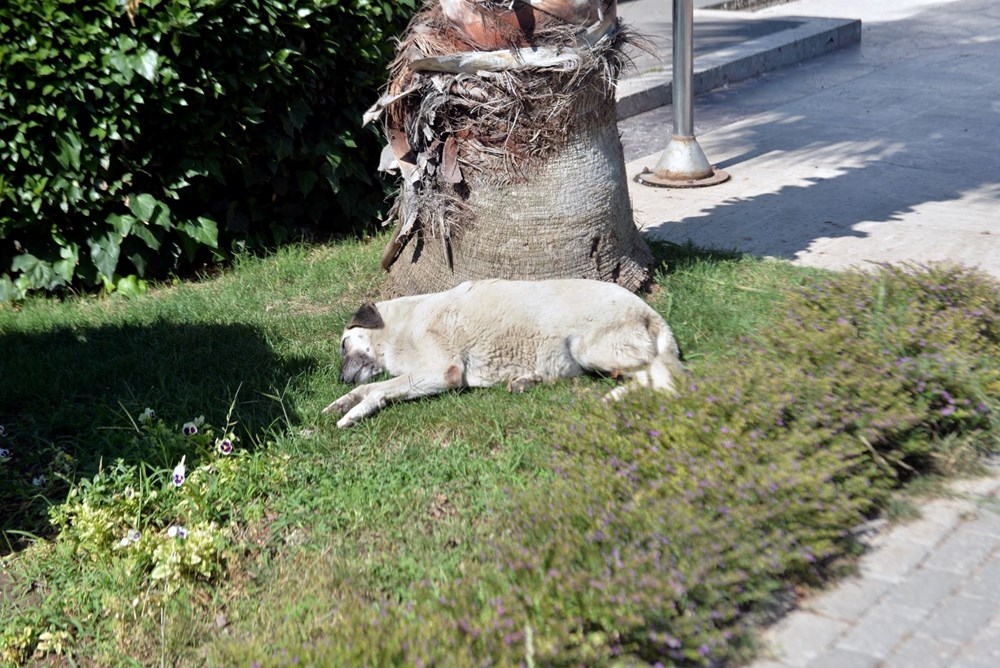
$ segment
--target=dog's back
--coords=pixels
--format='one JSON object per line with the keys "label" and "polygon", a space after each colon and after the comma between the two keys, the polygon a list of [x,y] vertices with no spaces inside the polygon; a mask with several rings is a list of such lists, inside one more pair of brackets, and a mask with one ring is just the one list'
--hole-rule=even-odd
{"label": "dog's back", "polygon": [[458,305],[463,313],[480,312],[496,319],[510,322],[533,323],[547,334],[570,334],[578,332],[580,326],[592,327],[619,322],[624,317],[652,314],[659,318],[655,311],[638,296],[615,284],[589,279],[555,279],[535,281],[489,279],[465,282],[441,295],[449,295],[449,302]]}
{"label": "dog's back", "polygon": [[623,374],[637,379],[644,386],[674,391],[672,376],[683,369],[672,333],[663,318],[643,300],[620,286],[604,282],[585,279],[562,279],[538,281],[514,281],[497,279],[464,283],[440,295],[447,305],[448,337],[463,350],[451,351],[459,354],[465,366],[467,385],[485,386],[531,376],[544,380],[576,376],[585,370]]}

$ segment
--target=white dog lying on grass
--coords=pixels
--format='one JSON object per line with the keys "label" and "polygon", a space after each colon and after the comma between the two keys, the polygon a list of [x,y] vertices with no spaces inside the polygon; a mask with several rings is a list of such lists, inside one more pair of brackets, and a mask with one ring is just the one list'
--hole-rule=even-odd
{"label": "white dog lying on grass", "polygon": [[587,370],[625,377],[631,381],[612,390],[606,398],[617,399],[635,385],[672,393],[676,392],[674,377],[684,372],[673,335],[663,318],[640,298],[615,284],[581,279],[537,281],[488,280],[465,282],[448,291],[364,304],[354,315],[342,335],[340,351],[343,359],[340,381],[359,385],[385,370],[394,378],[359,386],[329,405],[323,412],[343,415],[336,425],[348,428],[391,401],[412,399],[464,387],[486,387],[505,382],[510,392],[521,392],[539,382],[577,376]]}

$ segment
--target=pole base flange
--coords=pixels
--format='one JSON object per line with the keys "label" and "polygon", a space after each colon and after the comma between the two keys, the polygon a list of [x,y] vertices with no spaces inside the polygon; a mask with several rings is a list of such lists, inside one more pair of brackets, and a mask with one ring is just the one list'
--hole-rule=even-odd
{"label": "pole base flange", "polygon": [[682,176],[672,175],[668,173],[661,173],[645,168],[636,178],[638,182],[648,186],[672,188],[691,188],[712,186],[727,182],[731,176],[726,172],[713,167],[710,175],[700,178],[693,179]]}

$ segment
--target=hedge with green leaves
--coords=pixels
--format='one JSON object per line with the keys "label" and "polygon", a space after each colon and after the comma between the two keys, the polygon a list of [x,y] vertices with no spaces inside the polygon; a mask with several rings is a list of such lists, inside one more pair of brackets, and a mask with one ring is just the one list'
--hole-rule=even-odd
{"label": "hedge with green leaves", "polygon": [[111,289],[137,285],[137,278],[162,275],[222,259],[233,249],[278,243],[310,229],[329,235],[354,231],[373,220],[384,203],[383,186],[373,179],[380,141],[375,130],[361,128],[361,114],[375,99],[393,48],[392,36],[401,31],[414,7],[414,0],[121,0],[15,0],[0,9],[0,300],[22,297],[28,290],[57,290],[74,283]]}

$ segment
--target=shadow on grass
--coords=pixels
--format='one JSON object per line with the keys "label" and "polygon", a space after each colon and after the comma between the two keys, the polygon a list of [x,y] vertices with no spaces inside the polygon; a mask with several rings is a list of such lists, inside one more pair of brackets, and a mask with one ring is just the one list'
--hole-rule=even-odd
{"label": "shadow on grass", "polygon": [[655,239],[648,235],[644,238],[654,257],[652,268],[654,274],[669,274],[681,268],[700,263],[717,263],[734,261],[744,258],[746,254],[736,251],[717,250],[698,247],[690,242],[682,244]]}
{"label": "shadow on grass", "polygon": [[159,320],[150,324],[60,328],[41,332],[0,332],[0,447],[7,451],[6,461],[0,465],[0,555],[23,544],[25,535],[43,535],[50,531],[46,512],[50,504],[62,502],[70,484],[95,473],[102,464],[121,458],[130,463],[144,462],[160,467],[168,465],[162,452],[144,452],[133,421],[149,406],[166,425],[173,427],[203,415],[208,424],[224,429],[230,408],[245,447],[254,447],[247,434],[258,435],[279,424],[286,428],[297,413],[284,392],[289,379],[314,367],[314,360],[278,357],[262,331],[245,324],[191,324]]}

